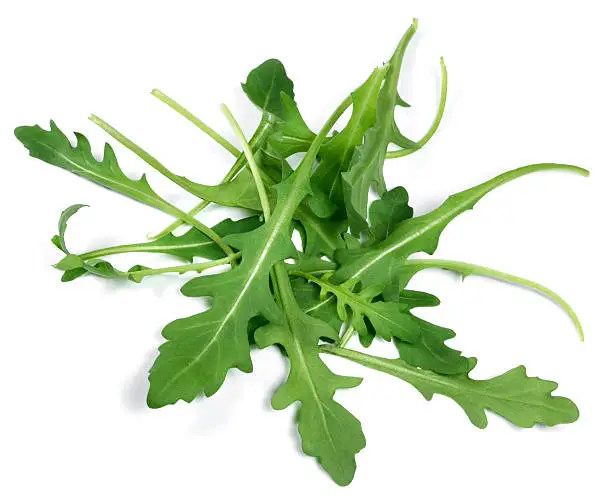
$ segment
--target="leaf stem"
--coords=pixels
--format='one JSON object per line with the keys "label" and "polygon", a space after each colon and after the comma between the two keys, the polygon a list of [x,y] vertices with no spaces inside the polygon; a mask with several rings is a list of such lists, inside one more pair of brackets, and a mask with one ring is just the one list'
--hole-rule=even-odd
{"label": "leaf stem", "polygon": [[117,254],[141,252],[150,252],[150,244],[136,243],[138,244],[127,244],[107,247],[98,249],[81,254],[78,256],[84,261]]}
{"label": "leaf stem", "polygon": [[342,348],[346,347],[349,342],[353,336],[355,332],[354,326],[350,325],[349,325],[341,337],[338,346]]}
{"label": "leaf stem", "polygon": [[430,127],[424,136],[420,140],[416,142],[417,147],[396,150],[387,152],[386,157],[388,159],[403,157],[415,152],[424,147],[437,131],[441,122],[445,109],[447,98],[447,93],[448,75],[446,66],[443,58],[440,58],[441,72],[441,93],[436,115]]}
{"label": "leaf stem", "polygon": [[269,219],[271,211],[269,202],[265,187],[261,176],[260,169],[254,157],[253,152],[243,132],[235,118],[228,107],[223,103],[220,108],[230,124],[240,143],[245,155],[255,183],[261,204],[265,221]]}
{"label": "leaf stem", "polygon": [[[115,139],[138,156],[148,164],[167,178],[184,188],[185,188],[184,178],[174,174],[169,170],[155,158],[102,119],[93,114],[89,118],[94,123],[99,126]],[[216,232],[198,220],[193,216],[184,212],[175,206],[167,202],[164,202],[168,212],[183,221],[195,227],[211,238],[228,256],[234,252],[222,239]]]}
{"label": "leaf stem", "polygon": [[556,303],[568,314],[578,331],[581,341],[584,341],[584,331],[576,313],[564,299],[552,290],[534,281],[530,280],[490,268],[460,261],[432,259],[409,259],[407,267],[413,266],[417,269],[415,273],[421,270],[429,268],[437,268],[456,272],[462,275],[464,278],[470,275],[476,275],[485,276],[506,282],[520,285],[538,292],[552,300]]}
{"label": "leaf stem", "polygon": [[240,151],[226,139],[185,108],[158,89],[153,89],[151,94],[170,107],[199,128],[208,135],[215,141],[229,152],[236,157],[240,156]]}
{"label": "leaf stem", "polygon": [[229,264],[237,259],[240,255],[240,253],[234,253],[218,260],[168,267],[152,269],[146,269],[130,272],[121,272],[126,276],[132,279],[140,280],[142,277],[166,273],[177,273],[181,274],[190,271],[201,272],[208,269],[226,264]]}

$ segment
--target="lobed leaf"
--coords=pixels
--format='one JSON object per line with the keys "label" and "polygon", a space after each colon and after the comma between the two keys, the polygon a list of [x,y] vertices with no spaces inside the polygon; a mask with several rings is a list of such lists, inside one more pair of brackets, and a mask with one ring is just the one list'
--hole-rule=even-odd
{"label": "lobed leaf", "polygon": [[405,103],[398,99],[398,83],[402,62],[406,49],[416,30],[416,20],[402,38],[389,62],[384,83],[379,93],[376,108],[376,120],[373,126],[365,133],[363,145],[357,147],[346,172],[342,173],[343,192],[347,215],[351,229],[355,234],[367,229],[366,219],[369,188],[373,185],[381,196],[386,190],[385,183],[382,171],[389,144],[394,143],[403,148],[417,145],[403,136],[399,131],[395,121],[394,113],[396,105]]}
{"label": "lobed leaf", "polygon": [[288,303],[284,302],[285,320],[282,325],[269,324],[257,330],[255,336],[258,346],[262,348],[279,343],[285,350],[290,362],[290,371],[286,381],[274,394],[271,405],[275,409],[283,409],[295,402],[300,402],[296,419],[304,453],[317,458],[322,466],[339,485],[348,485],[354,477],[356,467],[355,456],[365,445],[365,439],[359,420],[333,399],[336,390],[344,388],[352,388],[360,384],[362,379],[335,375],[319,358],[318,339],[337,339],[337,332],[325,322],[309,316],[301,311],[294,299],[290,298]]}
{"label": "lobed leaf", "polygon": [[[410,310],[423,304],[423,296],[419,296],[413,302],[406,294],[402,301],[371,301],[382,292],[383,286],[374,286],[355,292],[352,284],[335,285],[327,281],[325,277],[319,278],[303,272],[302,276],[321,287],[322,299],[327,294],[333,294],[337,301],[337,315],[344,322],[350,322],[362,339],[362,344],[368,346],[372,339],[368,334],[368,321],[374,333],[387,341],[394,340],[402,359],[413,365],[444,374],[452,374],[468,372],[471,362],[459,352],[447,346],[445,341],[456,336],[452,330],[437,326],[414,316]],[[347,313],[350,308],[351,314]]]}
{"label": "lobed leaf", "polygon": [[354,249],[339,250],[335,256],[340,266],[334,277],[336,283],[359,279],[366,287],[378,284],[390,284],[386,293],[391,297],[397,297],[399,290],[397,272],[409,255],[422,251],[431,254],[435,251],[441,233],[452,220],[462,213],[473,208],[476,203],[488,193],[510,181],[531,173],[550,170],[565,170],[587,176],[589,171],[574,166],[561,164],[535,164],[509,171],[477,186],[451,196],[440,207],[425,215],[405,220],[385,239],[371,246]]}
{"label": "lobed leaf", "polygon": [[50,121],[50,131],[45,130],[38,126],[22,126],[15,129],[16,138],[29,150],[31,156],[66,170],[100,185],[151,206],[165,211],[173,212],[173,208],[162,198],[154,192],[148,183],[144,174],[139,180],[131,180],[121,171],[112,147],[107,143],[104,148],[104,155],[101,161],[96,160],[92,153],[90,144],[86,137],[80,133],[74,132],[78,142],[74,148],[68,139],[56,125],[54,121]]}
{"label": "lobed leaf", "polygon": [[[488,422],[485,410],[492,411],[518,426],[528,428],[538,424],[549,426],[573,422],[578,419],[579,411],[575,404],[568,398],[550,395],[557,387],[556,383],[534,377],[528,377],[524,366],[517,367],[499,376],[486,380],[473,380],[467,374],[453,375],[443,375],[413,367],[400,360],[393,360],[326,345],[321,347],[321,351],[348,359],[367,367],[395,376],[411,384],[429,401],[436,394],[447,396],[461,406],[472,423],[479,428],[485,428]],[[473,359],[472,367],[476,364]]]}
{"label": "lobed leaf", "polygon": [[370,231],[372,238],[371,243],[384,240],[393,232],[402,221],[409,219],[413,216],[413,210],[408,203],[408,193],[404,187],[400,186],[384,193],[380,199],[372,202],[369,209]]}

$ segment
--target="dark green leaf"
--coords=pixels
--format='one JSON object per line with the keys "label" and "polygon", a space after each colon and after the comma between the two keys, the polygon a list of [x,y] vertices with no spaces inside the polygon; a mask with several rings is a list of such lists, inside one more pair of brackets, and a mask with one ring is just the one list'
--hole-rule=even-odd
{"label": "dark green leaf", "polygon": [[292,99],[294,98],[293,83],[288,77],[285,69],[282,63],[276,59],[269,59],[251,71],[248,76],[246,83],[242,84],[242,88],[251,101],[263,111],[267,111],[281,118],[284,118],[283,107],[281,100],[281,94],[285,94]]}
{"label": "dark green leaf", "polygon": [[409,219],[413,216],[413,210],[408,204],[408,194],[404,187],[399,186],[383,194],[380,200],[373,201],[369,209],[370,223],[370,230],[372,234],[374,242],[383,240],[391,234],[402,221]]}

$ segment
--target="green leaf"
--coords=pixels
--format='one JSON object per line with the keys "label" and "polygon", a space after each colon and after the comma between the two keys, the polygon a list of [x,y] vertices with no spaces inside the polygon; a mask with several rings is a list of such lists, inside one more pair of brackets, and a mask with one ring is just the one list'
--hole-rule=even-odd
{"label": "green leaf", "polygon": [[[293,292],[296,299],[301,310],[310,316],[325,321],[336,333],[339,332],[343,322],[338,315],[336,306],[333,301],[320,301],[320,290],[318,286],[299,276],[293,279],[291,283]],[[336,339],[333,336],[330,340]]]}
{"label": "green leaf", "polygon": [[400,267],[411,254],[422,251],[432,254],[436,249],[441,232],[455,217],[472,208],[481,198],[494,189],[510,181],[531,173],[550,170],[565,170],[586,176],[589,172],[574,165],[550,164],[536,164],[523,167],[504,173],[482,184],[449,197],[440,207],[425,215],[402,221],[386,239],[371,246],[359,249],[338,250],[335,257],[340,266],[334,277],[336,283],[359,279],[365,287],[382,283],[389,284],[387,292],[391,297],[396,297],[399,290],[397,273]]}
{"label": "green leaf", "polygon": [[58,226],[58,234],[52,238],[52,242],[61,250],[65,253],[69,255],[69,251],[67,249],[65,241],[65,234],[67,227],[68,220],[82,208],[88,206],[84,204],[74,204],[69,207],[62,212],[59,219]]}
{"label": "green leaf", "polygon": [[94,260],[89,262],[85,262],[82,257],[72,254],[68,249],[65,240],[65,233],[67,229],[68,220],[78,212],[82,208],[88,206],[81,204],[75,204],[62,211],[58,224],[58,234],[51,239],[55,246],[67,255],[54,266],[58,269],[64,271],[62,278],[62,282],[69,282],[89,272],[90,273],[108,278],[116,278],[124,275],[113,267],[110,263],[100,260]]}
{"label": "green leaf", "polygon": [[[445,374],[463,373],[469,371],[470,361],[459,352],[447,346],[445,341],[456,336],[453,331],[427,322],[413,315],[410,310],[422,304],[422,298],[411,303],[406,296],[402,302],[386,301],[372,302],[373,298],[379,295],[385,285],[369,287],[358,292],[354,291],[354,284],[335,285],[327,281],[325,277],[319,278],[303,272],[302,276],[321,287],[321,300],[329,293],[336,297],[338,317],[344,322],[350,322],[362,339],[362,344],[368,346],[371,342],[371,337],[367,335],[368,331],[367,319],[375,334],[387,341],[396,340],[396,345],[402,359],[413,365]],[[348,313],[349,308],[352,314]]]}
{"label": "green leaf", "polygon": [[282,63],[276,59],[269,59],[251,71],[242,87],[245,93],[253,103],[265,112],[269,112],[280,118],[284,118],[284,110],[281,98],[282,93],[294,99],[293,83],[288,77],[285,69]]}
{"label": "green leaf", "polygon": [[336,390],[344,388],[353,388],[361,382],[360,378],[339,376],[330,371],[319,357],[318,346],[319,339],[337,338],[337,333],[327,323],[309,316],[301,311],[293,298],[283,304],[286,313],[284,325],[269,324],[259,329],[255,334],[256,343],[262,348],[279,343],[285,350],[289,358],[291,366],[286,382],[275,392],[272,401],[272,407],[277,410],[284,409],[296,401],[301,404],[297,413],[297,424],[304,453],[317,458],[322,466],[338,485],[348,485],[354,477],[356,467],[355,456],[366,445],[360,422],[348,411],[333,399]]}
{"label": "green leaf", "polygon": [[395,376],[411,384],[429,401],[436,393],[449,397],[461,406],[472,423],[479,428],[485,428],[488,422],[485,410],[492,411],[520,427],[528,428],[538,424],[549,426],[574,422],[579,418],[579,412],[575,404],[568,398],[550,395],[557,387],[556,383],[533,377],[528,377],[524,366],[517,367],[499,376],[486,380],[475,380],[464,374],[460,375],[446,376],[413,367],[400,360],[393,360],[369,355],[342,348],[326,345],[321,347],[321,351],[348,359],[367,367]]}
{"label": "green leaf", "polygon": [[270,147],[274,153],[282,158],[287,158],[295,153],[307,151],[315,138],[315,134],[310,129],[305,122],[293,98],[285,94],[281,94],[281,101],[283,105],[283,120],[275,124],[275,130],[268,139]]}
{"label": "green leaf", "polygon": [[251,172],[247,169],[244,169],[231,180],[220,184],[212,186],[201,184],[191,181],[185,180],[189,185],[189,191],[196,196],[204,200],[228,207],[235,207],[258,211],[261,211],[261,205]]}
{"label": "green leaf", "polygon": [[401,135],[395,121],[394,114],[395,108],[398,104],[398,93],[397,89],[402,62],[406,48],[416,30],[416,21],[404,35],[388,64],[385,80],[379,95],[376,108],[376,122],[365,134],[363,146],[357,147],[347,171],[342,174],[344,200],[351,229],[355,234],[367,229],[366,215],[369,189],[373,185],[381,196],[386,190],[382,171],[389,144],[394,143],[404,147],[409,143],[417,145]]}
{"label": "green leaf", "polygon": [[351,94],[352,104],[352,111],[351,116],[345,128],[333,137],[322,146],[320,154],[320,162],[313,175],[312,182],[317,186],[337,205],[344,206],[342,191],[341,173],[347,170],[356,147],[362,144],[365,132],[376,122],[376,104],[382,82],[388,69],[386,65],[384,67],[375,69],[363,85]]}
{"label": "green leaf", "polygon": [[440,305],[440,300],[435,296],[431,294],[419,291],[405,290],[401,290],[399,296],[399,302],[404,305],[410,309],[420,307],[431,307]]}
{"label": "green leaf", "polygon": [[109,144],[105,144],[103,160],[99,162],[93,156],[89,142],[85,136],[75,131],[77,143],[73,148],[68,139],[56,125],[54,121],[50,121],[50,131],[45,130],[38,126],[22,126],[15,129],[15,135],[29,151],[31,156],[74,173],[95,183],[151,206],[171,213],[175,212],[173,207],[155,193],[149,185],[144,174],[138,181],[129,178],[121,171],[113,150]]}
{"label": "green leaf", "polygon": [[321,254],[332,258],[338,249],[344,249],[346,246],[342,236],[347,229],[347,225],[345,220],[322,219],[313,214],[309,208],[303,204],[296,212],[296,219],[302,224],[305,234],[304,250],[307,256],[317,256]]}
{"label": "green leaf", "polygon": [[397,227],[403,220],[410,219],[413,215],[413,210],[408,204],[408,194],[404,187],[399,186],[381,195],[382,197],[372,203],[369,210],[370,222],[370,230],[373,237],[372,243],[377,241],[381,241],[388,237]]}
{"label": "green leaf", "polygon": [[225,239],[229,245],[242,251],[242,259],[239,265],[226,273],[201,277],[191,280],[182,289],[184,294],[191,297],[212,297],[212,307],[206,311],[187,318],[177,320],[165,327],[162,334],[168,340],[159,348],[159,355],[150,371],[150,387],[147,400],[150,407],[159,407],[182,400],[189,402],[203,393],[209,397],[220,388],[229,369],[235,367],[245,372],[252,371],[249,346],[248,329],[249,320],[261,314],[269,321],[278,323],[282,315],[270,290],[270,271],[275,264],[295,255],[295,250],[290,239],[292,217],[304,198],[310,192],[309,179],[320,145],[339,116],[337,109],[323,127],[304,158],[294,173],[277,186],[276,205],[270,217],[262,227],[245,234],[231,235]]}
{"label": "green leaf", "polygon": [[212,307],[205,312],[174,321],[165,327],[162,334],[167,341],[159,347],[159,355],[150,371],[150,388],[147,401],[150,407],[155,408],[174,403],[181,399],[188,402],[202,394],[210,397],[220,388],[229,369],[235,367],[244,372],[252,371],[247,329],[250,319],[261,314],[269,321],[278,319],[281,314],[270,291],[269,276],[273,264],[292,255],[294,251],[288,234],[286,222],[270,221],[261,227],[248,233],[228,237],[228,242],[231,246],[242,250],[242,261],[236,268],[221,274],[198,277],[186,283],[181,290],[187,297],[213,297]]}

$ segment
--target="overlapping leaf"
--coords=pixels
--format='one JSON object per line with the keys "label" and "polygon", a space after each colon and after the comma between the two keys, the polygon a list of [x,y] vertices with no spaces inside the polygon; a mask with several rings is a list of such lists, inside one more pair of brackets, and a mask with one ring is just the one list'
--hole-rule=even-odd
{"label": "overlapping leaf", "polygon": [[445,374],[465,373],[469,368],[469,359],[462,357],[461,353],[447,346],[444,342],[456,336],[452,330],[436,326],[413,315],[410,310],[418,306],[422,306],[424,298],[413,293],[413,301],[406,295],[402,301],[373,301],[382,291],[385,285],[373,286],[355,292],[355,283],[336,285],[331,283],[324,277],[319,278],[309,274],[301,274],[320,287],[322,300],[328,293],[336,297],[338,317],[344,322],[350,322],[360,336],[364,345],[370,345],[372,337],[368,335],[370,325],[374,334],[388,341],[395,340],[402,359],[413,365]]}
{"label": "overlapping leaf", "polygon": [[339,250],[335,255],[340,267],[334,277],[336,283],[359,279],[365,287],[382,283],[390,285],[386,291],[388,297],[397,297],[399,290],[397,274],[398,268],[410,254],[422,251],[432,254],[436,249],[441,232],[455,217],[472,208],[481,198],[494,189],[510,181],[531,173],[549,170],[566,170],[586,176],[589,172],[575,166],[560,164],[535,164],[509,171],[477,186],[451,196],[438,208],[425,215],[405,220],[385,239],[371,246],[358,249]]}
{"label": "overlapping leaf", "polygon": [[403,148],[417,145],[403,136],[399,131],[394,116],[395,107],[399,104],[404,105],[404,101],[398,101],[398,93],[397,89],[403,57],[407,47],[416,30],[416,22],[405,34],[389,62],[384,83],[378,97],[376,108],[376,122],[365,134],[363,146],[357,147],[347,171],[342,174],[344,199],[347,213],[352,231],[356,233],[363,231],[367,228],[366,217],[367,213],[368,193],[371,186],[375,187],[381,196],[386,190],[382,171],[389,144],[394,143]]}
{"label": "overlapping leaf", "polygon": [[408,194],[405,188],[399,186],[384,193],[380,199],[371,203],[369,210],[369,219],[370,225],[371,243],[384,240],[394,231],[401,222],[413,216],[413,210],[408,203]]}
{"label": "overlapping leaf", "polygon": [[276,409],[283,409],[295,402],[301,402],[297,414],[297,424],[304,453],[317,458],[322,466],[339,485],[347,485],[353,478],[356,468],[355,455],[366,445],[360,422],[348,411],[333,399],[336,389],[355,387],[361,382],[360,378],[337,376],[319,358],[318,343],[319,339],[337,339],[337,332],[325,322],[307,315],[298,306],[290,295],[282,304],[285,311],[285,322],[281,325],[269,324],[259,329],[255,335],[257,343],[262,348],[276,343],[283,346],[290,360],[290,371],[286,381],[275,393],[272,399],[272,406]]}
{"label": "overlapping leaf", "polygon": [[313,175],[312,182],[322,190],[336,205],[344,206],[342,187],[341,173],[348,169],[356,147],[363,143],[364,134],[374,123],[376,119],[376,105],[381,85],[387,71],[388,67],[384,66],[373,71],[364,84],[351,94],[352,102],[352,113],[346,126],[322,146],[320,153],[320,162]]}
{"label": "overlapping leaf", "polygon": [[187,297],[213,297],[212,309],[192,316],[174,321],[165,327],[162,334],[167,340],[159,349],[159,355],[150,371],[150,386],[148,401],[150,407],[159,407],[182,400],[189,402],[201,394],[212,395],[220,388],[229,369],[234,367],[249,373],[252,369],[247,331],[249,320],[257,315],[262,315],[269,320],[278,319],[280,312],[270,291],[269,274],[273,264],[292,255],[293,251],[286,225],[275,225],[271,222],[249,233],[228,237],[228,243],[242,251],[242,261],[237,267],[225,273],[195,278],[186,283],[181,290]]}

